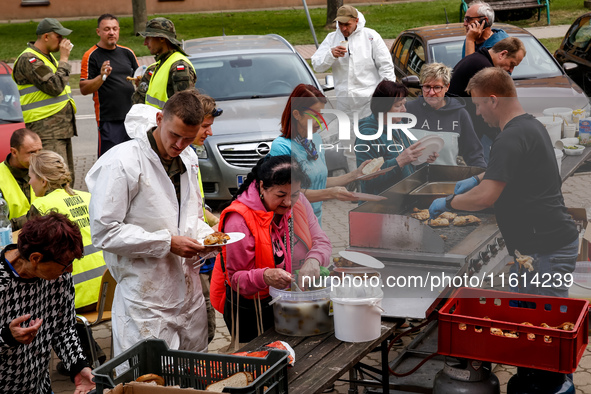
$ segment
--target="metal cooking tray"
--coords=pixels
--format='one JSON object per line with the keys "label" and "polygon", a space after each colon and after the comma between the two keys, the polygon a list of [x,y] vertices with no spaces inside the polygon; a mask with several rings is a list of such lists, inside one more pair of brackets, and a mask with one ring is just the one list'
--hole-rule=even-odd
{"label": "metal cooking tray", "polygon": [[412,198],[416,199],[416,205],[423,208],[427,208],[435,199],[449,195],[454,193],[454,189],[456,184],[455,182],[449,182],[441,181],[439,182],[429,182],[422,185],[417,188],[409,193]]}
{"label": "metal cooking tray", "polygon": [[414,190],[409,194],[413,195],[446,195],[453,194],[456,182],[431,182],[423,185]]}

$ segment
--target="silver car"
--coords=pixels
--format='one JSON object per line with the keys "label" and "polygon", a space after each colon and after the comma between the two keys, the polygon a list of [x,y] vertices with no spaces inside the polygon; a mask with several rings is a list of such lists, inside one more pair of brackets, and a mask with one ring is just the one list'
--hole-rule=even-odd
{"label": "silver car", "polygon": [[312,85],[323,91],[311,69],[290,43],[278,35],[262,35],[258,36],[223,36],[189,40],[184,42],[184,49],[195,68],[197,76],[196,86],[199,91],[214,98],[219,108],[223,109],[223,116],[217,117],[212,128],[214,134],[205,140],[205,149],[198,153],[203,183],[205,199],[229,200],[258,160],[269,152],[272,141],[280,134],[280,119],[288,97],[296,86],[301,83]]}

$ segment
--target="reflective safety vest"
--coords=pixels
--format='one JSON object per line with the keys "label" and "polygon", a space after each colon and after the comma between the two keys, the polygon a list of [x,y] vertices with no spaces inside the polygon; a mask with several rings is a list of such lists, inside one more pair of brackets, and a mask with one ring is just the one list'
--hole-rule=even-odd
{"label": "reflective safety vest", "polygon": [[[74,109],[74,114],[76,111],[76,106],[73,98],[71,94],[71,89],[69,85],[66,85],[63,91],[57,96],[52,96],[43,92],[33,84],[27,84],[23,85],[18,85],[21,106],[25,124],[41,120],[51,116],[62,110],[70,101]],[[32,53],[55,73],[57,72],[57,67],[43,54],[36,51],[31,48],[27,48],[21,54],[15,63],[17,62],[24,53]],[[50,54],[53,59],[57,65],[57,60]]]}
{"label": "reflective safety vest", "polygon": [[180,52],[176,51],[168,57],[164,63],[160,65],[160,61],[155,64],[157,64],[154,73],[151,77],[145,99],[145,104],[150,105],[161,110],[168,99],[167,87],[170,70],[172,64],[180,60],[184,60],[194,70],[192,63],[187,58],[187,57]]}
{"label": "reflective safety vest", "polygon": [[[26,214],[30,208],[30,203],[23,191],[9,169],[3,161],[0,165],[0,190],[4,199],[7,201],[9,209],[9,219],[17,218]],[[32,188],[29,185],[31,200],[35,201],[35,194]]]}
{"label": "reflective safety vest", "polygon": [[204,214],[203,219],[205,223],[209,225],[206,215],[205,200],[203,187],[201,175],[200,171],[200,167],[198,167],[198,181],[201,195],[202,199],[203,213]]}
{"label": "reflective safety vest", "polygon": [[84,258],[74,261],[72,275],[75,291],[75,308],[83,307],[98,302],[101,280],[106,267],[102,251],[97,249],[92,245],[90,229],[88,208],[91,196],[89,192],[75,191],[75,195],[71,196],[63,189],[57,189],[45,196],[37,198],[32,204],[42,215],[53,209],[65,215],[74,223],[78,226],[81,232],[84,246]]}

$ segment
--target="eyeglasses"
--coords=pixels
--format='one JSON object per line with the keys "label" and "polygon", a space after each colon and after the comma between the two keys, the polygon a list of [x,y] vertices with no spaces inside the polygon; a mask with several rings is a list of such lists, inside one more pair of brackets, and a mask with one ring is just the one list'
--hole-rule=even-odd
{"label": "eyeglasses", "polygon": [[485,18],[482,16],[477,16],[473,17],[465,16],[464,18],[464,22],[469,22],[473,19]]}
{"label": "eyeglasses", "polygon": [[443,90],[444,86],[435,86],[425,85],[421,85],[422,90],[424,93],[428,93],[431,89],[432,90],[437,94],[441,92]]}
{"label": "eyeglasses", "polygon": [[63,267],[62,273],[63,272],[64,272],[73,265],[74,259],[71,262],[67,263],[62,262],[57,260],[56,258],[53,258],[46,261],[44,262],[53,262]]}
{"label": "eyeglasses", "polygon": [[215,109],[211,112],[211,116],[216,117],[222,115],[223,111],[223,109],[219,108],[213,108]]}

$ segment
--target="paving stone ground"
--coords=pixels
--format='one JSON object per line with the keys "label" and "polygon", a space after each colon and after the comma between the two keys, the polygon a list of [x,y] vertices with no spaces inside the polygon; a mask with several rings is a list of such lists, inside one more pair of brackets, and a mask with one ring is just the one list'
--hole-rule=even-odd
{"label": "paving stone ground", "polygon": [[[350,202],[331,201],[324,203],[323,214],[323,227],[333,244],[333,255],[346,248],[349,241],[348,211],[358,206]],[[587,214],[591,219],[591,172],[574,174],[563,183],[563,193],[567,207],[581,207],[587,209]],[[574,374],[574,379],[577,394],[591,394],[591,352],[588,348],[584,354],[577,370]],[[218,312],[216,335],[209,347],[209,351],[213,353],[225,353],[230,343],[230,335],[221,316]],[[58,360],[54,357],[50,365],[52,385],[55,394],[72,394],[74,386],[67,377],[59,375],[55,369]],[[76,180],[75,189],[85,190],[84,177],[96,159],[96,157],[75,157]],[[106,322],[93,329],[94,336],[107,355],[110,353],[111,322]],[[501,393],[505,394],[507,382],[516,372],[516,367],[501,365],[496,365],[494,371],[501,384]],[[367,364],[378,367],[381,365],[380,354],[376,352],[368,355],[363,361]],[[333,393],[348,394],[348,384],[343,382],[337,382]],[[389,360],[394,360],[398,354],[395,347],[389,355]],[[408,337],[403,337],[404,346],[412,340]],[[344,374],[343,379],[347,378],[349,374]]]}

